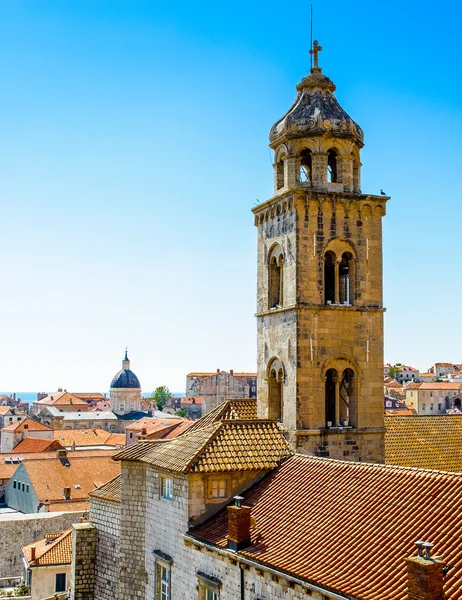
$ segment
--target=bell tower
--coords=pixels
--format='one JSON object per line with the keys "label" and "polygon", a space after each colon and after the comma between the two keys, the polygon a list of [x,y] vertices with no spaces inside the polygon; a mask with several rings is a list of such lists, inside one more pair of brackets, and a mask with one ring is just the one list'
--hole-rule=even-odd
{"label": "bell tower", "polygon": [[270,130],[270,146],[274,152],[274,196],[253,209],[258,235],[257,313],[258,333],[258,411],[260,417],[280,420],[293,447],[300,452],[345,460],[384,462],[382,249],[382,219],[388,197],[363,194],[360,185],[362,130],[344,111],[335,97],[335,85],[318,67],[318,54],[322,49],[315,40],[313,48],[314,66],[298,85],[295,102],[284,116]]}

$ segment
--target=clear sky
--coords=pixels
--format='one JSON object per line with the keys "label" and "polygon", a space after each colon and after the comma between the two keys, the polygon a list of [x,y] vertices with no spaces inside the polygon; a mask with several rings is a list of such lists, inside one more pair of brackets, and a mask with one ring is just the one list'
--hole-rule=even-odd
{"label": "clear sky", "polygon": [[[175,391],[183,391],[185,374],[192,370],[255,370],[256,364],[255,290],[256,286],[256,234],[250,208],[272,196],[272,161],[267,144],[269,128],[293,102],[295,86],[309,68],[309,3],[273,1],[257,2],[106,0],[0,0],[0,146],[1,248],[0,389],[7,391],[50,391],[62,386],[73,391],[106,391],[128,345],[132,366],[146,392],[163,383]],[[319,63],[336,84],[338,100],[365,131],[362,177],[363,192],[378,193],[382,187],[392,197],[384,223],[385,360],[426,368],[435,361],[462,362],[460,302],[462,291],[460,258],[462,141],[460,6],[453,1],[348,1],[315,2],[315,34],[324,48]]]}

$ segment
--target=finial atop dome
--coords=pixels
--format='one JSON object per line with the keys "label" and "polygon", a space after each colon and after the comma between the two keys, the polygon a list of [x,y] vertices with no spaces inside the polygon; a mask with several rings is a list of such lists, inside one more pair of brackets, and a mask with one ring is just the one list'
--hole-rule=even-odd
{"label": "finial atop dome", "polygon": [[130,368],[130,362],[128,358],[128,348],[126,345],[125,350],[125,356],[123,361],[122,368],[124,370],[129,370]]}

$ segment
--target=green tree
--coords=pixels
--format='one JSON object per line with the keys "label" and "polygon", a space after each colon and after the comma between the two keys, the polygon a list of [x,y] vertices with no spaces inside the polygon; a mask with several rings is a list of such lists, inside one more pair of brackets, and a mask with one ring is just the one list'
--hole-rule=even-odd
{"label": "green tree", "polygon": [[186,410],[182,409],[178,410],[177,410],[175,414],[180,417],[186,417],[187,415],[187,414]]}
{"label": "green tree", "polygon": [[154,390],[153,395],[148,399],[151,403],[156,405],[158,410],[162,410],[168,400],[174,396],[169,390],[168,386],[159,386]]}
{"label": "green tree", "polygon": [[390,368],[388,372],[388,376],[391,377],[395,379],[397,374],[401,371],[400,367],[397,363],[396,365]]}

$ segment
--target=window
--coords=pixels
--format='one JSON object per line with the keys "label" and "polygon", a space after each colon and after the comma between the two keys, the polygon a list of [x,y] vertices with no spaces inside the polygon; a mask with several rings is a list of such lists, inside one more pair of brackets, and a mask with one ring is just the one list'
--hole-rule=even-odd
{"label": "window", "polygon": [[335,150],[331,149],[328,153],[328,158],[327,179],[328,183],[337,183],[337,154]]}
{"label": "window", "polygon": [[168,477],[161,477],[161,498],[167,500],[172,501],[173,497],[173,479]]}
{"label": "window", "polygon": [[283,421],[283,393],[284,371],[282,363],[275,357],[270,363],[268,370],[267,382],[268,384],[268,418],[272,420]]}
{"label": "window", "polygon": [[171,573],[170,566],[166,564],[158,562],[156,568],[156,600],[170,600],[170,587]]}
{"label": "window", "polygon": [[13,488],[16,489],[17,487],[17,482],[15,479],[13,482]]}
{"label": "window", "polygon": [[422,406],[422,410],[425,410],[425,403],[423,403]]}
{"label": "window", "polygon": [[440,402],[438,405],[438,410],[441,411],[442,409],[442,405]]}
{"label": "window", "polygon": [[56,573],[55,588],[55,592],[62,592],[66,591],[66,574],[64,573],[58,573],[57,575]]}
{"label": "window", "polygon": [[27,484],[26,487],[26,493],[29,493],[29,484]]}
{"label": "window", "polygon": [[26,484],[22,483],[22,490],[24,493],[25,489],[25,485]]}
{"label": "window", "polygon": [[430,405],[430,410],[433,411],[434,406],[432,402]]}
{"label": "window", "polygon": [[228,494],[227,493],[227,479],[223,478],[224,479],[214,479],[209,479],[209,498],[227,498]]}
{"label": "window", "polygon": [[220,590],[222,583],[218,578],[206,574],[199,571],[197,573],[199,593],[199,600],[219,600],[220,594]]}

